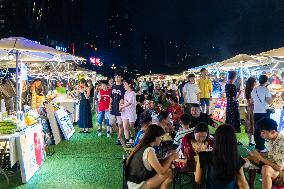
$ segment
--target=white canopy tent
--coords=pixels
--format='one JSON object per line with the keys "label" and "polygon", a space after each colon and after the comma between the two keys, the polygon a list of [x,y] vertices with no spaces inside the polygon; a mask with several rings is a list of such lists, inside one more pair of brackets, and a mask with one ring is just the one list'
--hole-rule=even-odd
{"label": "white canopy tent", "polygon": [[80,60],[76,57],[64,52],[59,51],[47,46],[45,46],[27,39],[20,37],[12,37],[8,38],[0,39],[0,68],[16,68],[16,108],[17,112],[21,110],[21,101],[20,97],[21,89],[21,78],[19,74],[19,68],[22,68],[22,64],[26,64],[29,68],[36,68],[41,67],[47,64],[54,62],[58,64],[68,62],[73,62],[78,63]]}

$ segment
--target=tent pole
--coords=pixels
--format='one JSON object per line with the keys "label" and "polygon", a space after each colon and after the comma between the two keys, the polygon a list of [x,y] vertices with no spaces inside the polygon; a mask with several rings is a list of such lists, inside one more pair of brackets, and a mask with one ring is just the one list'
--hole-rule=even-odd
{"label": "tent pole", "polygon": [[19,75],[19,51],[17,50],[15,51],[16,59],[16,112],[21,111],[20,98],[20,90]]}
{"label": "tent pole", "polygon": [[244,80],[243,69],[243,65],[244,61],[239,62],[241,63],[241,88],[244,89]]}

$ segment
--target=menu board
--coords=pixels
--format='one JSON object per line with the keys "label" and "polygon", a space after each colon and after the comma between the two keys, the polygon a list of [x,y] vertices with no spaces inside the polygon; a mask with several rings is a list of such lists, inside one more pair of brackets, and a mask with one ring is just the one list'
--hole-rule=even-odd
{"label": "menu board", "polygon": [[62,133],[65,139],[65,140],[69,140],[75,132],[75,129],[69,115],[68,114],[67,112],[63,107],[55,112],[55,116],[56,118]]}
{"label": "menu board", "polygon": [[42,126],[41,124],[37,124],[31,127],[27,127],[24,131],[22,131],[17,139],[17,147],[20,165],[21,171],[22,181],[23,183],[27,183],[30,179],[40,167],[42,165],[45,158],[44,144],[44,140],[42,132]]}
{"label": "menu board", "polygon": [[223,123],[225,122],[226,115],[226,111],[227,101],[225,98],[219,98],[221,99],[217,99],[215,106],[215,107],[212,113],[212,117],[213,119]]}
{"label": "menu board", "polygon": [[275,109],[275,113],[272,113],[270,116],[270,118],[276,121],[278,126],[277,130],[279,131],[277,132],[280,132],[284,134],[284,110],[282,109]]}

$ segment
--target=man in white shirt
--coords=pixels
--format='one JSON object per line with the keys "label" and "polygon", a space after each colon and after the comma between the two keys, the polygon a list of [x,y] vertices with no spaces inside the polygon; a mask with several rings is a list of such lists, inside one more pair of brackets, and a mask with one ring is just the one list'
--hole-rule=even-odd
{"label": "man in white shirt", "polygon": [[193,74],[189,74],[188,76],[188,80],[189,82],[184,85],[183,90],[183,95],[186,108],[185,107],[186,113],[190,114],[191,110],[191,104],[195,104],[198,103],[198,95],[200,92],[200,90],[197,84],[195,84],[195,75]]}
{"label": "man in white shirt", "polygon": [[259,84],[261,85],[257,87],[252,90],[251,95],[254,105],[254,128],[255,126],[254,139],[256,144],[255,148],[260,152],[267,152],[266,148],[265,147],[265,141],[261,136],[260,130],[257,127],[257,122],[263,118],[270,118],[270,113],[267,111],[269,107],[269,105],[272,101],[272,96],[268,90],[267,88],[268,84],[268,77],[265,75],[260,75],[259,80]]}

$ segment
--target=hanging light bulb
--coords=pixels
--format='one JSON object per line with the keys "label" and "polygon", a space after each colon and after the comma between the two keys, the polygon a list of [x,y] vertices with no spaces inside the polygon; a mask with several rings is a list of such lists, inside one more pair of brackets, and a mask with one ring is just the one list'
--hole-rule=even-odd
{"label": "hanging light bulb", "polygon": [[15,58],[14,54],[9,54],[8,57],[9,60],[11,61],[15,60]]}

